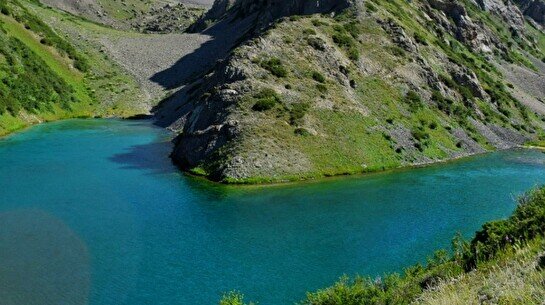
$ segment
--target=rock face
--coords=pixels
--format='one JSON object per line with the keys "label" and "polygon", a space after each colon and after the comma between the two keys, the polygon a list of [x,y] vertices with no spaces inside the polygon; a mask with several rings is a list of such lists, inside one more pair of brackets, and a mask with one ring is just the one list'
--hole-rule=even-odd
{"label": "rock face", "polygon": [[545,1],[541,0],[514,0],[519,6],[524,13],[524,14],[543,26],[545,26]]}
{"label": "rock face", "polygon": [[514,31],[521,33],[524,31],[524,16],[516,5],[509,0],[508,1],[500,0],[476,0],[477,3],[483,10],[491,12],[501,17],[510,27]]}

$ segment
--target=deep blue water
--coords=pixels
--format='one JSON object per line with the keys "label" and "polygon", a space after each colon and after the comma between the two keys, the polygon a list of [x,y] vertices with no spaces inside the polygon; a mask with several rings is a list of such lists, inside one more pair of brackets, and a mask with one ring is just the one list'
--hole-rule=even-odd
{"label": "deep blue water", "polygon": [[236,289],[263,305],[291,304],[304,298],[305,292],[329,285],[344,274],[377,276],[385,272],[397,271],[416,262],[422,261],[436,249],[449,246],[451,238],[458,230],[468,237],[486,221],[508,216],[515,208],[515,196],[545,181],[545,153],[523,150],[495,153],[431,167],[308,183],[268,187],[231,187],[216,185],[180,174],[167,157],[171,147],[167,133],[144,122],[128,122],[112,120],[75,120],[41,125],[0,140],[0,304],[134,305],[147,304],[217,304],[222,292]]}

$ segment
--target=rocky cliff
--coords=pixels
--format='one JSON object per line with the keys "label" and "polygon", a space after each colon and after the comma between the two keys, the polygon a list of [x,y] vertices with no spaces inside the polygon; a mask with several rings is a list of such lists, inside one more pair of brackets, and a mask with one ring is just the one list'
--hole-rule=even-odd
{"label": "rocky cliff", "polygon": [[510,1],[375,0],[362,2],[312,1],[241,1],[218,1],[205,19],[253,19],[259,27],[258,35],[244,42],[207,74],[170,99],[158,116],[169,117],[170,128],[180,133],[172,158],[184,168],[218,181],[235,182],[269,182],[362,172],[438,161],[498,149],[514,147],[544,137],[545,110],[541,88],[545,88],[544,34],[527,23],[521,11]]}

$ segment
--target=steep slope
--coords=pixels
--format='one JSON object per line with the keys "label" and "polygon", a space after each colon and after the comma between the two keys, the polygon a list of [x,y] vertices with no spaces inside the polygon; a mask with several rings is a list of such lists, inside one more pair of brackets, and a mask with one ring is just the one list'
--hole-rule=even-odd
{"label": "steep slope", "polygon": [[[543,137],[545,111],[542,90],[545,79],[543,32],[526,23],[522,13],[509,1],[388,1],[353,2],[345,11],[327,1],[291,1],[283,6],[273,0],[257,4],[244,1],[218,1],[207,16],[208,20],[240,19],[253,20],[256,36],[239,47],[209,74],[186,88],[185,92],[168,102],[168,111],[158,111],[159,116],[175,117],[170,127],[179,133],[173,157],[183,168],[219,181],[240,183],[278,181],[363,172],[440,161],[491,150],[514,147]],[[316,13],[328,14],[282,17],[294,14]]]}

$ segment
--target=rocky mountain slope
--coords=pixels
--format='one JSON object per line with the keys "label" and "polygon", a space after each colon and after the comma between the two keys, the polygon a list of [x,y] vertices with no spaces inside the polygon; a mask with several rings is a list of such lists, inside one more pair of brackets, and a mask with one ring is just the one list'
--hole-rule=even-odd
{"label": "rocky mountain slope", "polygon": [[252,25],[231,55],[163,104],[157,111],[159,123],[179,132],[173,157],[183,168],[217,181],[240,183],[281,181],[370,171],[439,161],[499,149],[504,149],[543,139],[545,122],[544,92],[545,84],[545,35],[527,2],[496,1],[398,0],[340,1],[271,1],[219,0],[193,29],[198,29],[217,22],[246,22]]}

